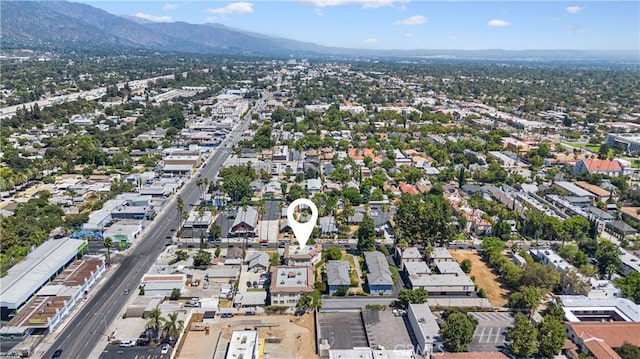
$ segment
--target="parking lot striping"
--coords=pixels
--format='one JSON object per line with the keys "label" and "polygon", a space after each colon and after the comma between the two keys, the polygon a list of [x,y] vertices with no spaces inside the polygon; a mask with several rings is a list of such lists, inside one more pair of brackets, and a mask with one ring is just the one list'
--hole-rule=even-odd
{"label": "parking lot striping", "polygon": [[[501,328],[498,328],[498,332],[496,336],[496,338],[494,342],[494,344],[497,344],[498,343],[498,339],[504,336],[502,334]],[[503,341],[504,343],[504,338]]]}

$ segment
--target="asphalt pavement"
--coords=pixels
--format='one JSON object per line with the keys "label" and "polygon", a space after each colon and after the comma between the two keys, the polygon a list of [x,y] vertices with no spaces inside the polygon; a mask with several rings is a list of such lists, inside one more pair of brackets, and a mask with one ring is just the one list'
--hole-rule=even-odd
{"label": "asphalt pavement", "polygon": [[[117,268],[112,268],[113,271],[95,293],[91,293],[89,298],[69,321],[60,332],[54,334],[56,338],[54,343],[50,346],[44,357],[51,357],[56,349],[62,349],[65,358],[85,359],[90,358],[93,351],[103,348],[107,343],[107,335],[105,331],[120,313],[138,286],[142,277],[148,270],[166,246],[158,244],[165,243],[167,237],[174,233],[170,231],[177,223],[176,196],[173,196],[145,231],[138,242],[130,249],[128,255]],[[231,153],[231,148],[239,139],[242,132],[248,127],[251,114],[249,111],[241,125],[232,131],[218,148],[207,160],[207,165],[199,170],[201,175],[210,178],[215,178],[225,161]],[[195,185],[197,176],[193,176],[185,184],[180,192],[185,204],[196,203],[201,191]],[[124,289],[129,289],[129,293],[125,296]]]}

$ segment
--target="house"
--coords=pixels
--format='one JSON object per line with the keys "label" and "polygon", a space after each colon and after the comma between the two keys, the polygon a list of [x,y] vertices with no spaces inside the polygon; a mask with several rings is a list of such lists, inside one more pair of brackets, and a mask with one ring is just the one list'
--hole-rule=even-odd
{"label": "house", "polygon": [[304,246],[294,245],[288,245],[285,247],[283,256],[285,265],[292,266],[313,266],[320,262],[322,258],[322,245],[317,244],[315,245],[308,245]]}
{"label": "house", "polygon": [[267,270],[270,262],[268,254],[263,252],[253,252],[247,256],[248,270],[254,272],[263,272]]}
{"label": "house", "polygon": [[393,287],[393,281],[389,265],[385,256],[380,252],[364,252],[365,261],[367,270],[367,282],[370,294],[390,295]]}
{"label": "house", "polygon": [[326,266],[327,283],[330,295],[334,295],[340,288],[344,288],[348,291],[351,283],[349,274],[350,266],[348,261],[340,260],[328,260]]}
{"label": "house", "polygon": [[314,271],[313,267],[292,267],[279,266],[271,268],[271,282],[270,287],[271,305],[277,305],[282,306],[295,307],[302,295],[313,292]]}
{"label": "house", "polygon": [[319,222],[320,234],[323,235],[331,235],[337,233],[338,233],[338,229],[336,225],[336,219],[330,216],[327,216],[319,218]]}
{"label": "house", "polygon": [[256,237],[256,229],[258,222],[258,212],[255,208],[250,206],[240,207],[237,212],[236,217],[229,231],[229,237]]}
{"label": "house", "polygon": [[640,346],[640,323],[618,322],[590,322],[588,323],[566,323],[566,328],[567,336],[571,341],[575,343],[581,353],[598,359],[621,358],[613,349],[622,347],[625,342],[635,346]]}
{"label": "house", "polygon": [[312,178],[307,180],[306,184],[306,188],[309,192],[311,194],[319,193],[322,189],[322,183],[320,179],[316,178]]}
{"label": "house", "polygon": [[612,176],[618,176],[623,174],[623,169],[619,162],[615,160],[587,159],[582,159],[576,163],[573,170],[574,174],[579,174],[587,172],[593,174],[600,174]]}
{"label": "house", "polygon": [[244,256],[244,252],[242,248],[238,247],[230,247],[232,248],[228,248],[225,258],[224,263],[226,265],[241,265],[243,261]]}

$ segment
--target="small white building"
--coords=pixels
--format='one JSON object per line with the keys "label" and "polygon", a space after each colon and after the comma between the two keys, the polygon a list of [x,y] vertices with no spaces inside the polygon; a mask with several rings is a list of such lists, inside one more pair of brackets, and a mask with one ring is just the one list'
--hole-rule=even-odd
{"label": "small white building", "polygon": [[418,347],[417,352],[423,353],[427,358],[432,353],[435,345],[440,342],[439,333],[440,329],[438,324],[428,305],[426,304],[409,304],[407,314],[408,319],[417,341]]}
{"label": "small white building", "polygon": [[185,287],[187,279],[187,274],[169,274],[165,275],[151,274],[145,274],[141,280],[140,285],[144,287],[145,295],[148,296],[170,296],[174,288],[182,291]]}
{"label": "small white building", "polygon": [[224,359],[255,359],[259,358],[259,349],[260,347],[258,339],[258,332],[255,330],[246,330],[242,331],[233,331],[231,339],[228,344],[227,351]]}

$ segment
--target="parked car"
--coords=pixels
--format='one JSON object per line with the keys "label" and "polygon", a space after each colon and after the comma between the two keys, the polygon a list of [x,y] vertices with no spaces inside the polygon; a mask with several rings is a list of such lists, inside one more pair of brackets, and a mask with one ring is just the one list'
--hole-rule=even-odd
{"label": "parked car", "polygon": [[230,313],[223,313],[221,316],[221,318],[232,318],[234,315]]}
{"label": "parked car", "polygon": [[252,285],[251,281],[247,281],[246,284],[249,289],[250,287],[251,289]]}
{"label": "parked car", "polygon": [[296,316],[301,316],[305,314],[307,312],[303,309],[296,309],[295,313],[293,314]]}
{"label": "parked car", "polygon": [[206,283],[203,285],[203,289],[208,289],[209,287],[209,285],[210,284]]}
{"label": "parked car", "polygon": [[248,311],[244,313],[246,314],[245,315],[249,316],[253,316],[257,314],[255,311]]}
{"label": "parked car", "polygon": [[256,281],[254,281],[253,284],[253,288],[258,288],[259,286],[258,282]]}
{"label": "parked car", "polygon": [[57,349],[54,353],[52,357],[52,359],[56,359],[60,358],[60,357],[62,353],[62,349]]}
{"label": "parked car", "polygon": [[169,344],[163,344],[161,348],[161,354],[168,354],[170,348]]}
{"label": "parked car", "polygon": [[134,347],[136,344],[136,342],[132,340],[124,340],[126,341],[122,341],[119,346],[122,347]]}

